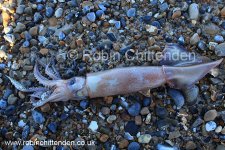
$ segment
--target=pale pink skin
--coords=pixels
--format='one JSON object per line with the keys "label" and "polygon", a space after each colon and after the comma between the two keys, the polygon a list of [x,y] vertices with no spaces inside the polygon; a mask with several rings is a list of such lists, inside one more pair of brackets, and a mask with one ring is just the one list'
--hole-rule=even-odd
{"label": "pale pink skin", "polygon": [[[34,107],[38,107],[43,105],[48,102],[64,101],[73,100],[81,100],[85,98],[90,98],[103,97],[123,94],[127,94],[144,90],[158,87],[167,84],[173,88],[180,89],[190,87],[206,75],[212,69],[219,65],[223,59],[221,59],[216,61],[194,65],[178,67],[166,66],[133,67],[121,68],[117,68],[105,71],[94,73],[90,73],[85,76],[87,77],[74,77],[70,79],[66,80],[61,79],[54,70],[47,65],[45,71],[47,75],[48,75],[55,80],[49,80],[41,75],[38,69],[38,62],[34,68],[34,75],[39,82],[48,88],[39,88],[36,90],[33,88],[25,89],[20,83],[9,77],[13,85],[19,90],[26,92],[34,92],[31,96]],[[35,98],[41,99],[38,101],[34,101]],[[49,94],[50,91],[54,91]]]}

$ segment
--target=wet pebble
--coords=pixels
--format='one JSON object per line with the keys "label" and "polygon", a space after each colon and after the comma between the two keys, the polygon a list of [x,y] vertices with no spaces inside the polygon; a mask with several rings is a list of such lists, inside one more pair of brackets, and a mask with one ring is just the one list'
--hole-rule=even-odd
{"label": "wet pebble", "polygon": [[138,142],[144,144],[149,143],[151,139],[152,138],[150,134],[142,134],[144,135],[140,135],[138,138]]}
{"label": "wet pebble", "polygon": [[194,3],[192,3],[189,7],[189,15],[190,19],[194,20],[198,20],[199,16],[199,8],[198,4]]}
{"label": "wet pebble", "polygon": [[127,14],[128,17],[135,17],[136,15],[136,9],[135,8],[131,8],[129,9],[128,9],[126,14]]}
{"label": "wet pebble", "polygon": [[17,108],[13,105],[8,105],[10,106],[7,106],[4,112],[6,116],[8,116],[13,115],[16,109]]}
{"label": "wet pebble", "polygon": [[87,108],[89,105],[89,101],[87,100],[82,100],[80,103],[80,107],[83,109],[87,109]]}
{"label": "wet pebble", "polygon": [[87,14],[87,17],[89,21],[94,22],[95,22],[96,18],[96,16],[94,12],[91,12]]}
{"label": "wet pebble", "polygon": [[110,109],[107,107],[102,107],[101,111],[103,115],[108,115],[110,113]]}
{"label": "wet pebble", "polygon": [[112,122],[113,124],[113,120],[114,122],[117,118],[116,115],[111,115],[107,118],[107,122],[111,124]]}
{"label": "wet pebble", "polygon": [[0,102],[0,107],[1,109],[5,109],[7,106],[7,102],[5,100],[1,99]]}
{"label": "wet pebble", "polygon": [[149,114],[149,110],[148,107],[143,107],[140,112],[141,115],[145,115]]}
{"label": "wet pebble", "polygon": [[51,7],[46,7],[46,11],[45,15],[50,18],[51,17],[54,15],[54,9]]}
{"label": "wet pebble", "polygon": [[197,148],[196,144],[192,141],[188,141],[185,146],[186,150],[193,150]]}
{"label": "wet pebble", "polygon": [[172,98],[177,108],[178,109],[179,109],[183,106],[185,101],[184,98],[183,94],[178,90],[170,88],[169,87],[168,92],[169,96]]}
{"label": "wet pebble", "polygon": [[128,146],[128,150],[140,150],[141,147],[139,143],[137,142],[131,142]]}
{"label": "wet pebble", "polygon": [[201,50],[203,51],[207,50],[206,47],[207,49],[206,44],[204,41],[200,40],[198,43],[197,47]]}
{"label": "wet pebble", "polygon": [[11,94],[8,98],[8,101],[7,99],[8,104],[12,105],[15,104],[18,98],[13,95],[15,94]]}
{"label": "wet pebble", "polygon": [[217,56],[225,56],[225,43],[222,43],[218,45],[215,47],[215,52]]}
{"label": "wet pebble", "polygon": [[16,10],[16,13],[19,14],[23,14],[24,10],[26,6],[24,5],[19,5]]}
{"label": "wet pebble", "polygon": [[56,18],[60,18],[61,17],[63,13],[63,9],[62,8],[58,8],[55,12],[55,14],[54,14]]}
{"label": "wet pebble", "polygon": [[36,23],[40,22],[43,18],[41,14],[38,12],[35,13],[33,18],[35,23]]}
{"label": "wet pebble", "polygon": [[52,122],[47,125],[47,126],[49,130],[53,133],[56,133],[57,130],[57,126],[56,122]]}
{"label": "wet pebble", "polygon": [[185,99],[187,103],[187,104],[192,105],[196,103],[199,92],[199,90],[198,86],[194,85],[192,87],[188,88],[182,90],[182,92],[184,95]]}
{"label": "wet pebble", "polygon": [[124,129],[126,133],[127,132],[131,134],[129,135],[136,136],[136,134],[137,134],[139,130],[139,126],[134,123],[136,122],[132,121],[128,121],[127,124],[126,124]]}
{"label": "wet pebble", "polygon": [[98,10],[96,11],[96,15],[99,19],[100,18],[104,15],[104,11],[100,10]]}
{"label": "wet pebble", "polygon": [[39,124],[40,124],[44,123],[45,119],[43,115],[41,115],[43,114],[35,110],[32,111],[32,116],[35,122]]}
{"label": "wet pebble", "polygon": [[27,124],[23,129],[22,134],[22,139],[25,140],[26,140],[28,136],[30,131],[30,128]]}
{"label": "wet pebble", "polygon": [[150,105],[151,103],[151,98],[147,97],[146,96],[143,100],[143,106],[145,107]]}
{"label": "wet pebble", "polygon": [[210,121],[206,123],[205,126],[206,131],[208,131],[208,132],[212,131],[216,129],[217,125],[214,121]]}
{"label": "wet pebble", "polygon": [[225,150],[225,146],[223,145],[217,145],[216,150]]}
{"label": "wet pebble", "polygon": [[212,110],[207,111],[204,115],[204,120],[207,121],[212,121],[216,118],[218,114],[216,110],[214,109]]}
{"label": "wet pebble", "polygon": [[219,35],[215,35],[214,37],[214,41],[218,43],[220,43],[224,42],[224,40],[223,36]]}
{"label": "wet pebble", "polygon": [[18,124],[19,127],[23,127],[27,124],[23,121],[25,120],[20,120],[18,123]]}
{"label": "wet pebble", "polygon": [[195,33],[190,39],[190,43],[191,45],[195,45],[200,41],[200,37],[199,37],[198,33]]}
{"label": "wet pebble", "polygon": [[128,108],[128,113],[132,116],[136,116],[140,113],[141,107],[141,105],[137,102],[133,104]]}
{"label": "wet pebble", "polygon": [[166,118],[168,116],[168,112],[167,112],[166,108],[159,106],[157,106],[156,109],[156,115],[161,118]]}
{"label": "wet pebble", "polygon": [[178,148],[174,146],[174,147],[169,146],[161,144],[157,144],[156,148],[158,149],[156,150],[180,150]]}
{"label": "wet pebble", "polygon": [[169,7],[168,3],[164,2],[166,3],[161,4],[159,7],[160,11],[162,12],[166,11]]}
{"label": "wet pebble", "polygon": [[98,123],[95,121],[91,121],[91,122],[88,127],[92,132],[96,132],[98,129]]}

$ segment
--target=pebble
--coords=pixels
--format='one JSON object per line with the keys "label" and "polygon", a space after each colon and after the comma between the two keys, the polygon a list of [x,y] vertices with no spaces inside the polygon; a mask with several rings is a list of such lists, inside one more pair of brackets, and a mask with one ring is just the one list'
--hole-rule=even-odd
{"label": "pebble", "polygon": [[146,124],[150,124],[151,118],[151,113],[149,113],[146,117],[145,122]]}
{"label": "pebble", "polygon": [[193,150],[197,148],[196,144],[192,141],[188,141],[185,146],[185,149],[188,150]]}
{"label": "pebble", "polygon": [[13,105],[8,105],[10,106],[7,106],[4,112],[6,116],[8,116],[13,115],[16,109],[17,108]]}
{"label": "pebble", "polygon": [[5,100],[1,99],[0,102],[0,107],[1,109],[5,109],[7,106],[7,102]]}
{"label": "pebble", "polygon": [[20,120],[18,123],[18,124],[19,127],[23,127],[27,124],[23,121],[25,120]]}
{"label": "pebble", "polygon": [[35,122],[39,124],[40,124],[44,123],[45,119],[43,115],[41,115],[43,114],[35,110],[32,111],[32,116]]}
{"label": "pebble", "polygon": [[146,25],[146,31],[153,35],[156,35],[158,32],[158,28],[156,26],[150,25]]}
{"label": "pebble", "polygon": [[184,96],[187,103],[187,104],[192,105],[196,103],[199,92],[199,90],[198,86],[194,85],[192,87],[188,88],[185,89],[185,87],[182,91],[182,92]]}
{"label": "pebble", "polygon": [[82,100],[80,103],[80,107],[83,109],[87,109],[87,108],[89,105],[89,101],[87,100]]}
{"label": "pebble", "polygon": [[46,7],[46,11],[45,15],[50,18],[51,17],[54,15],[54,9],[51,7]]}
{"label": "pebble", "polygon": [[47,125],[47,126],[49,130],[53,133],[56,133],[57,130],[57,126],[56,122],[52,122]]}
{"label": "pebble", "polygon": [[50,105],[48,104],[50,103],[47,103],[42,106],[40,108],[42,112],[49,112],[51,109]]}
{"label": "pebble", "polygon": [[102,4],[98,4],[98,6],[101,10],[106,11],[107,8]]}
{"label": "pebble", "polygon": [[62,8],[58,8],[55,12],[55,14],[54,14],[56,18],[60,18],[61,17],[63,13],[63,9]]}
{"label": "pebble", "polygon": [[201,125],[204,121],[205,120],[202,120],[199,116],[194,122],[192,125],[192,128],[195,128]]}
{"label": "pebble", "polygon": [[99,19],[100,18],[104,15],[104,11],[100,10],[98,10],[96,11],[96,15]]}
{"label": "pebble", "polygon": [[138,142],[144,144],[146,144],[150,142],[151,138],[152,138],[150,134],[142,134],[144,135],[140,135],[138,138]]}
{"label": "pebble", "polygon": [[198,43],[197,47],[199,47],[197,48],[203,51],[207,50],[206,43],[204,41],[200,40]]}
{"label": "pebble", "polygon": [[24,145],[22,149],[23,150],[34,150],[34,147],[31,145]]}
{"label": "pebble", "polygon": [[189,7],[189,16],[191,20],[198,20],[199,16],[199,8],[198,4],[194,3],[192,3]]}
{"label": "pebble", "polygon": [[141,115],[145,115],[149,114],[149,110],[148,107],[143,107],[140,112]]}
{"label": "pebble", "polygon": [[225,150],[225,146],[223,145],[217,145],[216,150]]}
{"label": "pebble", "polygon": [[216,118],[218,114],[216,110],[214,109],[212,110],[207,111],[204,115],[204,120],[207,121],[212,121]]}
{"label": "pebble", "polygon": [[128,17],[135,17],[136,15],[136,9],[135,8],[131,8],[129,9],[128,9],[126,14],[127,14]]}
{"label": "pebble", "polygon": [[222,126],[218,126],[215,130],[216,133],[220,133],[222,131],[223,127]]}
{"label": "pebble", "polygon": [[158,149],[156,150],[178,150],[180,149],[174,146],[175,147],[173,147],[161,144],[157,144],[156,148]]}
{"label": "pebble", "polygon": [[220,32],[220,28],[216,25],[212,23],[208,23],[210,24],[203,25],[202,30],[203,33],[207,35],[208,34],[213,36],[219,33]]}
{"label": "pebble", "polygon": [[122,149],[126,148],[127,147],[129,143],[128,140],[124,139],[120,141],[119,144],[119,148]]}
{"label": "pebble", "polygon": [[128,121],[126,125],[125,126],[124,130],[126,131],[124,132],[128,132],[130,135],[135,136],[136,136],[139,131],[139,126],[136,125],[134,121]]}
{"label": "pebble", "polygon": [[94,12],[91,12],[87,14],[87,19],[92,22],[95,22],[96,18],[96,16]]}
{"label": "pebble", "polygon": [[215,47],[215,52],[217,56],[225,56],[225,43],[222,43],[218,45]]}
{"label": "pebble", "polygon": [[206,123],[205,126],[206,131],[208,132],[212,131],[216,129],[217,125],[214,121],[210,121]]}
{"label": "pebble", "polygon": [[111,124],[112,122],[113,124],[113,120],[114,122],[117,118],[116,115],[111,115],[107,118],[107,122]]}
{"label": "pebble", "polygon": [[103,115],[107,115],[110,114],[110,109],[107,107],[102,107],[101,111]]}
{"label": "pebble", "polygon": [[106,134],[104,134],[100,136],[99,140],[104,143],[109,139],[109,136]]}
{"label": "pebble", "polygon": [[223,36],[219,35],[215,35],[214,40],[215,42],[220,43],[224,42],[224,40]]}
{"label": "pebble", "polygon": [[146,96],[143,100],[143,106],[145,107],[150,105],[151,103],[151,98],[147,97]]}
{"label": "pebble", "polygon": [[131,116],[135,116],[139,115],[141,109],[141,105],[137,102],[133,104],[128,108],[128,112]]}
{"label": "pebble", "polygon": [[15,42],[15,38],[13,34],[7,34],[3,36],[5,40],[12,44],[16,43]]}
{"label": "pebble", "polygon": [[167,112],[166,108],[159,106],[157,106],[155,112],[156,110],[156,115],[161,118],[166,118],[168,116],[168,112]]}
{"label": "pebble", "polygon": [[198,33],[195,33],[190,39],[190,43],[191,45],[195,45],[200,41],[200,37],[199,37]]}
{"label": "pebble", "polygon": [[170,140],[175,139],[180,137],[181,135],[179,131],[172,131],[174,132],[170,132],[169,135],[168,139]]}
{"label": "pebble", "polygon": [[38,12],[35,13],[33,19],[34,17],[34,22],[37,23],[38,23],[43,19],[42,15]]}
{"label": "pebble", "polygon": [[140,116],[135,116],[135,124],[137,125],[141,125],[142,123],[142,117]]}
{"label": "pebble", "polygon": [[38,27],[36,26],[32,27],[29,29],[30,36],[31,35],[32,36],[36,36],[38,33]]}
{"label": "pebble", "polygon": [[225,7],[222,7],[224,8],[220,11],[221,17],[225,17]]}
{"label": "pebble", "polygon": [[124,138],[128,140],[134,140],[134,137],[129,134],[131,133],[125,132],[124,134]]}
{"label": "pebble", "polygon": [[128,150],[140,150],[141,148],[140,144],[137,142],[131,142],[128,146]]}
{"label": "pebble", "polygon": [[98,129],[98,123],[95,121],[91,121],[90,125],[88,127],[92,132],[96,132]]}
{"label": "pebble", "polygon": [[168,10],[169,6],[168,3],[164,2],[166,3],[164,3],[159,6],[160,11],[163,12],[167,10]]}
{"label": "pebble", "polygon": [[15,94],[11,94],[8,98],[8,101],[7,99],[8,104],[12,105],[15,104],[18,98],[13,95]]}
{"label": "pebble", "polygon": [[19,5],[16,10],[16,13],[21,15],[21,13],[22,15],[26,6],[24,5]]}
{"label": "pebble", "polygon": [[177,108],[178,109],[179,109],[183,106],[185,101],[184,98],[183,94],[178,90],[170,88],[169,87],[168,92],[169,96],[172,98]]}

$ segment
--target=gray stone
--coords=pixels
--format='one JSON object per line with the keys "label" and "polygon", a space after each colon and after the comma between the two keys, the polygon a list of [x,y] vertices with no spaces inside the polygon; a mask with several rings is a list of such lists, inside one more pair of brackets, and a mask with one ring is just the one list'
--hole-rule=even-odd
{"label": "gray stone", "polygon": [[189,7],[189,15],[190,19],[194,20],[198,20],[199,16],[199,8],[198,4],[194,3],[192,3]]}
{"label": "gray stone", "polygon": [[225,56],[225,43],[222,43],[218,45],[215,47],[215,52],[217,56]]}
{"label": "gray stone", "polygon": [[58,8],[55,12],[55,16],[56,18],[60,18],[61,17],[63,13],[63,9],[62,8]]}

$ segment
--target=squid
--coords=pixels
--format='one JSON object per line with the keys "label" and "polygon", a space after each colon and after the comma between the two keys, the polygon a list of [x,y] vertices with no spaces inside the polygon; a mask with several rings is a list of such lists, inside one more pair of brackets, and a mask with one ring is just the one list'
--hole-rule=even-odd
{"label": "squid", "polygon": [[[39,107],[49,102],[53,102],[73,100],[81,100],[87,98],[93,98],[111,96],[131,93],[159,87],[163,85],[167,85],[173,88],[177,89],[181,89],[188,88],[192,86],[201,79],[214,68],[218,66],[223,60],[211,61],[206,57],[198,55],[189,56],[190,52],[185,49],[177,44],[167,44],[163,52],[163,56],[160,62],[160,66],[139,66],[119,68],[115,68],[110,70],[102,71],[94,73],[89,73],[85,76],[76,76],[66,80],[62,79],[61,78],[56,68],[55,69],[54,61],[50,61],[47,65],[37,61],[34,67],[34,75],[37,80],[40,84],[44,85],[44,87],[35,87],[27,88],[23,85],[11,77],[7,76],[15,88],[23,92],[28,92],[32,93],[30,99],[34,107]],[[53,80],[49,80],[49,79],[41,75],[39,68],[40,65],[45,67],[45,73]],[[168,58],[172,55],[176,55],[177,60]],[[181,58],[181,54],[188,56],[188,59]]]}

